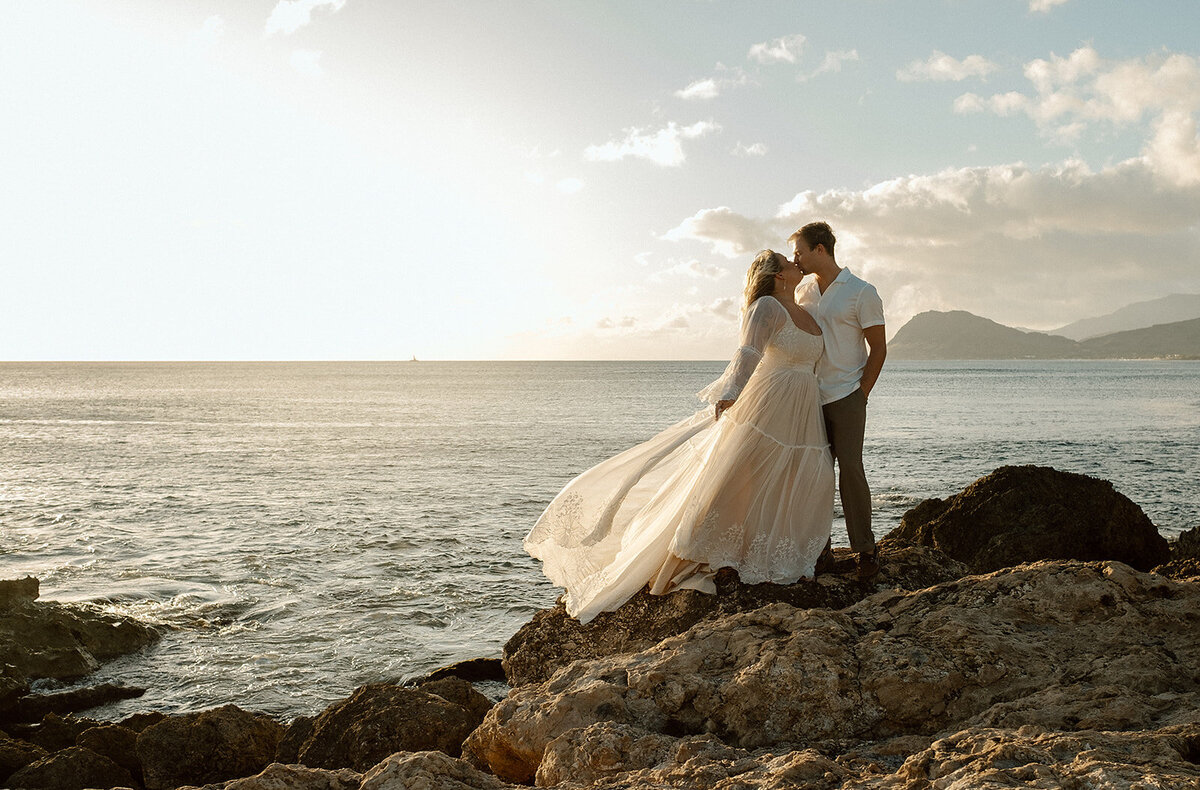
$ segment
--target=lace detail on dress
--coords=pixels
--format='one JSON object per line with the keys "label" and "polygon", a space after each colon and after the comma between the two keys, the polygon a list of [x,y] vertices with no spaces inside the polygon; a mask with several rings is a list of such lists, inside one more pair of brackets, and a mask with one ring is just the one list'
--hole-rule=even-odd
{"label": "lace detail on dress", "polygon": [[813,372],[824,351],[824,335],[814,335],[800,329],[789,319],[785,327],[774,336],[767,347],[761,364],[765,367],[771,367],[779,365],[794,367]]}
{"label": "lace detail on dress", "polygon": [[693,532],[694,539],[688,546],[673,546],[672,550],[679,558],[705,563],[712,568],[730,567],[736,569],[743,583],[754,584],[766,582],[791,583],[801,578],[813,578],[816,562],[828,539],[828,534],[817,532],[801,545],[790,536],[760,532],[746,545],[746,530],[744,524],[731,520],[723,519],[719,510],[712,508]]}
{"label": "lace detail on dress", "polygon": [[681,549],[685,554],[678,555],[688,559],[706,561],[711,568],[727,567],[735,567],[740,564],[744,552],[745,526],[739,522],[728,520],[722,520],[720,512],[712,507],[693,531],[694,540],[689,547]]}
{"label": "lace detail on dress", "polygon": [[606,537],[612,524],[612,512],[616,497],[607,499],[596,513],[586,513],[585,508],[585,498],[577,492],[569,492],[553,501],[526,538],[526,542],[537,544],[549,541],[559,547],[574,547],[595,545]]}

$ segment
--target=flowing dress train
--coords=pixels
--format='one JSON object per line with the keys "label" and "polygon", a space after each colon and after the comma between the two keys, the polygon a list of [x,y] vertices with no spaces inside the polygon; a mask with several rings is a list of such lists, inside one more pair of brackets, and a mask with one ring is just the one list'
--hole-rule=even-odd
{"label": "flowing dress train", "polygon": [[651,593],[662,594],[686,587],[715,593],[712,577],[721,566],[735,568],[745,583],[791,583],[813,575],[815,563],[831,534],[834,475],[821,412],[815,366],[823,351],[823,338],[798,329],[784,306],[772,296],[761,297],[751,305],[743,319],[741,345],[722,377],[699,393],[706,400],[736,399],[717,421],[707,407],[654,437],[599,464],[576,477],[554,498],[523,542],[527,552],[541,560],[548,579],[564,588],[567,613],[583,622],[617,608],[649,583]]}

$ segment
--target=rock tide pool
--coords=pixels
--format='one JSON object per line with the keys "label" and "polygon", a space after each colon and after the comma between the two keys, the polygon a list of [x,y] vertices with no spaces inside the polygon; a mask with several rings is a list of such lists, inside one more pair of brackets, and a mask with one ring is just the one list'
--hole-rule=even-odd
{"label": "rock tide pool", "polygon": [[[882,572],[868,583],[855,578],[851,556],[840,549],[833,572],[793,585],[743,585],[732,570],[720,573],[716,596],[686,590],[663,597],[642,595],[582,626],[557,606],[538,613],[509,640],[502,658],[464,662],[407,684],[366,685],[317,716],[284,722],[230,705],[187,715],[139,714],[117,722],[93,721],[80,714],[93,697],[54,700],[29,690],[36,678],[80,678],[111,657],[143,648],[157,637],[153,629],[97,611],[37,601],[37,581],[0,581],[0,786],[15,788],[100,788],[242,790],[558,787],[567,790],[634,788],[874,788],[1113,787],[1198,788],[1200,774],[1200,527],[1168,544],[1137,506],[1104,481],[1042,467],[1003,467],[950,498],[920,503],[880,543]],[[502,677],[512,689],[496,704],[471,684]],[[94,692],[98,695],[137,693],[133,685]]]}

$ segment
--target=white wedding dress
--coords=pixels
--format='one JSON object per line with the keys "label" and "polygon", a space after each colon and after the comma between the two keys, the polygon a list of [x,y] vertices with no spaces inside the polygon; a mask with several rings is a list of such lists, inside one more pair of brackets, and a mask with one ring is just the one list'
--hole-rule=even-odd
{"label": "white wedding dress", "polygon": [[564,587],[567,612],[585,624],[601,612],[614,610],[648,584],[655,595],[686,587],[715,593],[712,577],[720,567],[735,568],[744,583],[791,583],[813,575],[815,563],[831,534],[834,479],[814,370],[823,350],[823,338],[798,329],[783,304],[767,295],[752,303],[743,320],[741,345],[722,377],[699,393],[708,402],[737,398],[717,421],[708,407],[650,439],[578,475],[553,500],[523,542],[528,553],[542,561],[545,574],[555,585]]}

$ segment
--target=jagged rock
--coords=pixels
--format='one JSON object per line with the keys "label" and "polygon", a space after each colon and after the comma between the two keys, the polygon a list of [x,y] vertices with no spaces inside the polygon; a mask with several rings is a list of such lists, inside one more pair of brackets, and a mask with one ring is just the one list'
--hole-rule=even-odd
{"label": "jagged rock", "polygon": [[178,790],[257,790],[359,790],[362,778],[360,773],[347,769],[327,770],[292,764],[273,763],[256,775],[202,788],[179,788]]}
{"label": "jagged rock", "polygon": [[6,787],[34,790],[83,790],[87,788],[105,788],[128,787],[132,784],[132,778],[126,770],[107,758],[83,747],[70,748],[50,754],[12,774],[6,783]]}
{"label": "jagged rock", "polygon": [[[827,739],[873,740],[907,734],[929,734],[978,720],[1013,718],[1049,729],[1071,729],[1086,721],[1156,723],[1193,704],[1200,689],[1200,639],[1200,585],[1176,582],[1115,563],[1057,562],[1036,563],[944,583],[921,591],[884,591],[844,610],[800,609],[782,603],[702,623],[645,651],[568,665],[545,683],[517,688],[488,714],[463,749],[506,781],[529,782],[534,778],[548,743],[569,730],[608,720],[671,736],[710,733],[737,747],[757,748],[789,743],[803,746]],[[1103,692],[1085,696],[1072,707],[1043,705],[1055,688],[1068,695],[1077,688],[1122,688],[1121,706],[1129,713],[1111,714],[1115,702]]]}
{"label": "jagged rock", "polygon": [[142,771],[136,748],[138,733],[131,729],[113,723],[87,729],[78,737],[76,745],[88,749],[109,759],[127,771],[140,784],[142,780]]}
{"label": "jagged rock", "polygon": [[137,698],[145,693],[146,689],[114,684],[102,684],[96,686],[46,694],[31,694],[18,699],[10,708],[0,715],[0,721],[39,721],[48,713],[61,714],[85,710],[118,700]]}
{"label": "jagged rock", "polygon": [[1182,559],[1200,560],[1200,527],[1195,527],[1180,534],[1171,544],[1171,560]]}
{"label": "jagged rock", "polygon": [[511,785],[473,768],[463,761],[449,756],[441,751],[417,751],[391,754],[364,774],[360,790],[519,790]]}
{"label": "jagged rock", "polygon": [[166,714],[155,711],[153,712],[145,712],[133,714],[116,723],[122,726],[140,732],[152,725],[161,722],[167,718]]}
{"label": "jagged rock", "polygon": [[730,568],[718,573],[716,596],[686,589],[661,597],[642,592],[614,612],[603,613],[584,626],[566,614],[563,604],[539,612],[505,644],[503,665],[511,686],[542,682],[574,660],[587,660],[643,650],[669,637],[683,633],[696,624],[780,601],[800,608],[842,608],[886,588],[916,590],[966,575],[967,567],[928,547],[895,545],[881,548],[881,573],[869,582],[855,578],[852,555],[848,549],[835,550],[841,572],[818,575],[814,581],[801,581],[791,585],[743,584]]}
{"label": "jagged rock", "polygon": [[284,730],[280,724],[266,716],[250,713],[231,704],[219,708],[167,718],[146,728],[137,736],[136,749],[148,790],[165,790],[187,784],[204,784],[249,776],[257,773],[271,763]]}
{"label": "jagged rock", "polygon": [[16,667],[8,664],[0,664],[0,717],[21,697],[29,693],[30,689],[27,676]]}
{"label": "jagged rock", "polygon": [[508,682],[500,659],[492,658],[476,658],[458,662],[438,669],[420,678],[404,682],[405,686],[415,686],[449,677],[455,677],[471,682]]}
{"label": "jagged rock", "polygon": [[471,683],[456,676],[444,676],[440,678],[424,682],[418,687],[421,691],[439,696],[449,702],[462,707],[481,721],[493,704],[487,697],[475,690]]}
{"label": "jagged rock", "polygon": [[44,748],[28,742],[10,737],[6,733],[0,732],[0,786],[5,786],[4,781],[14,772],[45,757],[48,753]]}
{"label": "jagged rock", "polygon": [[491,704],[465,681],[449,678],[429,684],[466,704],[462,704],[421,688],[409,688],[388,684],[373,684],[361,687],[347,699],[334,704],[321,713],[312,724],[312,732],[298,749],[299,761],[306,765],[323,768],[351,768],[363,772],[396,751],[438,750],[454,756],[460,755],[462,741],[480,722]]}
{"label": "jagged rock", "polygon": [[98,721],[71,715],[60,716],[51,712],[45,716],[40,723],[32,725],[14,725],[10,727],[10,734],[40,746],[52,753],[75,745],[79,736],[85,731],[102,723]]}
{"label": "jagged rock", "polygon": [[907,545],[929,545],[968,565],[973,573],[982,573],[1041,559],[1118,560],[1144,572],[1171,560],[1168,544],[1139,507],[1119,492],[1107,481],[1046,467],[1028,466],[1005,466],[978,480],[958,494],[947,499],[928,499],[906,513],[898,526],[881,541],[882,546]]}
{"label": "jagged rock", "polygon": [[1155,572],[1178,579],[1200,577],[1200,527],[1196,527],[1182,533],[1174,540],[1170,542],[1170,560],[1154,569]]}
{"label": "jagged rock", "polygon": [[37,579],[29,577],[24,579],[0,581],[0,665],[11,665],[0,684],[0,702],[12,695],[10,685],[31,679],[48,678],[67,680],[79,678],[98,668],[100,662],[133,652],[155,641],[159,635],[157,631],[135,620],[106,613],[94,607],[37,601],[39,584]]}
{"label": "jagged rock", "polygon": [[302,746],[311,736],[313,732],[315,717],[307,716],[298,716],[289,723],[278,745],[274,759],[276,763],[291,764],[299,763],[299,753]]}

